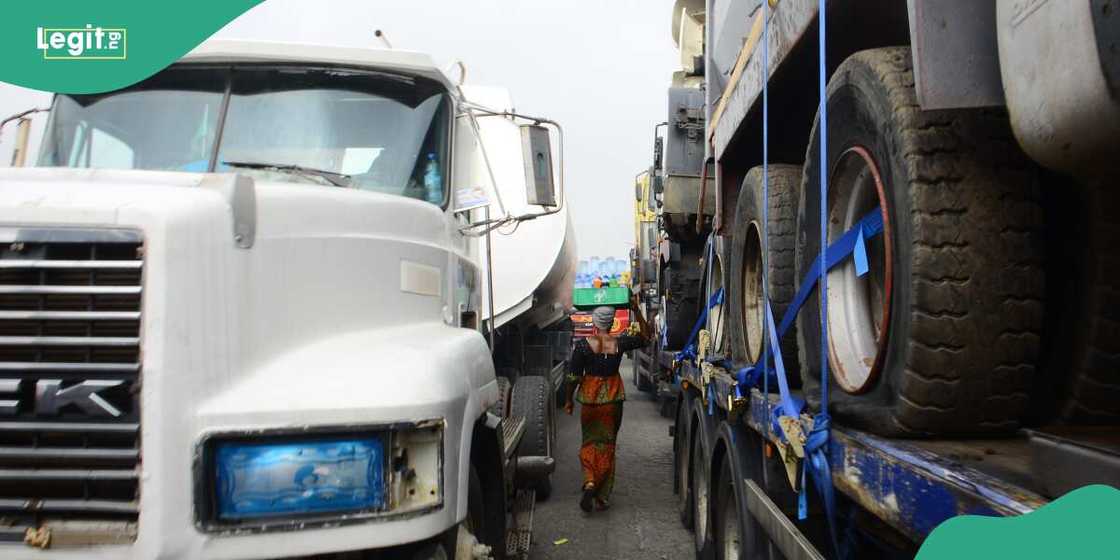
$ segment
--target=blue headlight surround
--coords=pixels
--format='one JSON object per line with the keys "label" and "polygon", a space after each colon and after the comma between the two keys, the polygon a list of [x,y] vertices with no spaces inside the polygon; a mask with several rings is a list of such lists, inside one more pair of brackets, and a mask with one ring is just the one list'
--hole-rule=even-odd
{"label": "blue headlight surround", "polygon": [[214,486],[214,513],[218,521],[244,521],[272,517],[295,517],[383,510],[387,502],[387,438],[382,434],[338,437],[268,438],[253,441],[219,440],[213,443],[211,474]]}

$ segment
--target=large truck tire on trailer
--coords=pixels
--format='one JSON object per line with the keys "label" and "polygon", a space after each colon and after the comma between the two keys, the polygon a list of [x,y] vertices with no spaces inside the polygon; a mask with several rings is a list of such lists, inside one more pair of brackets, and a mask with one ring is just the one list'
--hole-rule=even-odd
{"label": "large truck tire on trailer", "polygon": [[[735,363],[756,363],[762,358],[764,313],[763,282],[768,282],[765,292],[773,307],[773,313],[781,318],[796,294],[797,207],[802,173],[801,166],[773,164],[768,167],[769,201],[762,201],[763,168],[752,168],[745,178],[739,192],[730,239],[728,276],[726,298],[728,302],[727,319],[730,341],[730,355]],[[785,334],[782,340],[783,357],[788,370],[799,371],[796,328]],[[763,237],[764,203],[769,226],[768,253],[764,260]]]}
{"label": "large truck tire on trailer", "polygon": [[[837,417],[878,433],[908,435],[993,432],[1006,433],[1017,427],[1028,403],[1043,322],[1044,260],[1037,172],[1016,144],[1003,111],[948,110],[922,111],[915,96],[909,47],[866,50],[848,57],[834,73],[828,87],[829,242],[855,226],[865,214],[878,208],[883,216],[884,234],[868,241],[869,274],[858,279],[852,261],[831,271],[828,277],[831,405]],[[819,130],[814,126],[807,151],[798,214],[797,278],[805,278],[819,256]],[[797,317],[801,375],[809,402],[820,406],[820,316],[817,290]]]}

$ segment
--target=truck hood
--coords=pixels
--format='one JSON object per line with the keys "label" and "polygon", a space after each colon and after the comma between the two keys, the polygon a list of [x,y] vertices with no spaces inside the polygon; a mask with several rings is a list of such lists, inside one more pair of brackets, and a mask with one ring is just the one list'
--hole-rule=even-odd
{"label": "truck hood", "polygon": [[[444,300],[451,291],[447,270],[453,254],[465,259],[461,247],[454,247],[448,223],[438,207],[400,196],[312,185],[256,182],[242,175],[251,192],[231,194],[232,174],[34,168],[0,170],[0,226],[118,227],[140,230],[144,238],[144,352],[149,354],[165,343],[170,351],[201,345],[226,366],[207,370],[249,370],[280,354],[340,334],[441,320],[446,317]],[[248,249],[235,242],[235,222],[251,222],[253,229]]]}

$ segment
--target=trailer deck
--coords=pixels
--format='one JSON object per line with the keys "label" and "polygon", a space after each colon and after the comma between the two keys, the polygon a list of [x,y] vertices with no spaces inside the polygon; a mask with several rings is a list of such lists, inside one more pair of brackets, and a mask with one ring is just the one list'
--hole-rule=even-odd
{"label": "trailer deck", "polygon": [[[1050,501],[1040,493],[1043,485],[1031,475],[1031,452],[1026,434],[1004,439],[930,440],[907,440],[887,439],[833,423],[830,434],[829,460],[834,486],[857,504],[916,542],[920,542],[941,522],[958,515],[1012,516],[1032,512]],[[765,395],[753,388],[748,397],[736,398],[735,379],[720,370],[705,384],[696,365],[686,362],[680,365],[681,380],[698,388],[712,387],[712,406],[730,417],[739,419],[774,445],[788,449],[789,444],[773,427],[774,411],[780,408],[778,394]],[[802,416],[802,425],[811,425],[812,417]]]}

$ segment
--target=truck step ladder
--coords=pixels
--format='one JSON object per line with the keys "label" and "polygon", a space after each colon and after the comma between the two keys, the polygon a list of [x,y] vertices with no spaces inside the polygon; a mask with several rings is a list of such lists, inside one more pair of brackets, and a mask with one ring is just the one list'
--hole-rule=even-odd
{"label": "truck step ladder", "polygon": [[504,457],[507,461],[512,457],[518,446],[524,434],[526,422],[525,418],[521,417],[510,417],[502,420],[502,437]]}
{"label": "truck step ladder", "polygon": [[513,525],[507,533],[507,558],[522,560],[527,560],[531,545],[533,512],[535,504],[535,490],[527,489],[517,490],[512,513]]}

